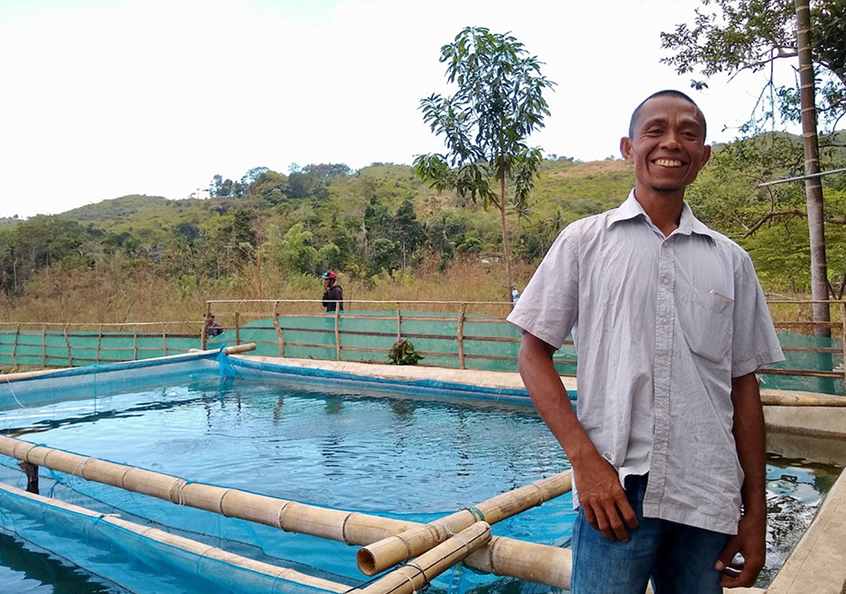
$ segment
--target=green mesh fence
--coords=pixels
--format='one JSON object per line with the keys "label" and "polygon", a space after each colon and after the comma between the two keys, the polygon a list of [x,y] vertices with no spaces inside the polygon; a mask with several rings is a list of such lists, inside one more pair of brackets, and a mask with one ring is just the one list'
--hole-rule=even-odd
{"label": "green mesh fence", "polygon": [[[228,327],[221,335],[207,340],[205,347],[212,350],[224,344],[255,342],[257,355],[323,360],[337,360],[374,363],[389,363],[387,354],[398,338],[398,325],[402,337],[412,342],[416,351],[423,356],[420,365],[455,368],[467,369],[516,372],[520,333],[502,319],[484,315],[466,315],[459,340],[459,320],[456,315],[430,312],[403,312],[401,322],[389,311],[347,311],[338,318],[339,350],[337,345],[334,314],[278,317],[278,331],[271,318],[253,320],[237,328]],[[83,366],[100,363],[146,359],[186,352],[203,346],[197,335],[159,333],[101,332],[0,329],[0,366],[17,368]],[[785,351],[786,361],[774,368],[787,371],[788,375],[761,374],[762,387],[844,395],[843,340],[820,338],[782,331],[779,336]],[[555,355],[556,367],[561,374],[576,375],[575,346],[566,343]],[[838,372],[841,377],[802,377],[801,372]],[[811,352],[814,347],[826,352]]]}

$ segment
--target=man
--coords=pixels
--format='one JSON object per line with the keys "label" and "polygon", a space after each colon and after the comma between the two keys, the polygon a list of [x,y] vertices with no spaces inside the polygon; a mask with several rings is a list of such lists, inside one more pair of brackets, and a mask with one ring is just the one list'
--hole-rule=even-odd
{"label": "man", "polygon": [[334,312],[337,306],[338,311],[343,311],[343,291],[341,286],[335,284],[337,279],[336,273],[332,271],[326,271],[321,277],[324,281],[324,293],[322,299],[327,312]]}
{"label": "man", "polygon": [[[518,361],[522,378],[540,415],[565,450],[574,474],[574,503],[579,509],[573,532],[572,594],[630,594],[644,591],[650,578],[658,594],[719,593],[722,587],[751,586],[764,563],[766,523],[764,422],[755,370],[784,359],[750,257],[732,241],[696,220],[684,199],[685,191],[710,158],[704,115],[690,98],[678,91],[661,91],[647,98],[633,113],[628,137],[621,139],[621,153],[635,169],[635,189],[619,208],[575,222],[562,231],[507,319],[524,333]],[[551,357],[572,329],[578,350],[578,412],[576,416]]]}
{"label": "man", "polygon": [[205,321],[205,328],[206,334],[208,338],[213,338],[223,333],[224,329],[221,325],[215,321],[215,314],[209,313]]}

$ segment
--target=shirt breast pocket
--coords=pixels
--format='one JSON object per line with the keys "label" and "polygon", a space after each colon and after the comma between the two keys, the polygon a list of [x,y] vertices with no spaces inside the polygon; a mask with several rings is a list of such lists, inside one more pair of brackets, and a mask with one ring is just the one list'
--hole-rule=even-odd
{"label": "shirt breast pocket", "polygon": [[730,361],[733,324],[734,301],[724,294],[714,290],[707,293],[691,288],[681,303],[677,305],[680,324],[690,351],[703,358],[715,363]]}

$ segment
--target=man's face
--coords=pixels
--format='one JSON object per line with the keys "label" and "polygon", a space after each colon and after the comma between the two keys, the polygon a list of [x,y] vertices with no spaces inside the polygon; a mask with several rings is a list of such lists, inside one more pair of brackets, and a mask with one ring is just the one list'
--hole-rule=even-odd
{"label": "man's face", "polygon": [[659,96],[651,99],[642,107],[633,129],[633,137],[621,139],[621,151],[625,159],[634,166],[637,184],[658,193],[674,193],[683,190],[694,181],[698,173],[710,158],[711,147],[704,144],[704,119],[697,107],[682,98],[673,96]]}

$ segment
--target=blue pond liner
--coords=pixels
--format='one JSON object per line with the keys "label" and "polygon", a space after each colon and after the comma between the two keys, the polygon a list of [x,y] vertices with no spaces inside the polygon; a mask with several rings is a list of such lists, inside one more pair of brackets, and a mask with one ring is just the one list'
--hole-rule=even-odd
{"label": "blue pond liner", "polygon": [[[250,359],[229,357],[215,351],[167,358],[63,370],[44,376],[0,383],[0,409],[14,415],[19,408],[59,404],[59,418],[63,416],[62,406],[70,401],[92,399],[103,404],[94,407],[98,416],[93,422],[109,422],[113,417],[101,413],[111,405],[110,396],[160,386],[165,381],[220,386],[221,395],[234,389],[239,392],[255,381],[273,380],[299,384],[305,389],[328,385],[333,392],[366,398],[381,395],[413,400],[436,400],[521,405],[531,405],[525,391],[475,386],[431,380],[404,381],[379,378],[365,378],[350,373],[280,365]],[[156,500],[42,468],[42,488],[63,499],[106,512],[142,509],[144,520],[168,525],[178,532],[216,546],[225,539],[237,549],[268,556],[267,561],[291,559],[290,550],[300,551],[295,558],[307,567],[320,569],[312,575],[354,585],[367,579],[359,573],[352,573],[347,562],[351,549],[347,545],[310,536],[285,533],[273,528]],[[37,543],[41,540],[52,546],[61,540],[65,548],[54,553],[134,592],[247,592],[260,591],[299,592],[296,585],[284,585],[272,590],[263,589],[258,579],[255,590],[248,579],[243,586],[230,589],[225,579],[212,588],[207,585],[212,574],[189,557],[173,555],[150,543],[140,545],[130,542],[138,536],[124,536],[108,527],[85,545],[95,547],[85,553],[85,547],[74,547],[74,533],[88,535],[90,519],[69,518],[45,521],[39,529],[28,527],[22,537]],[[435,582],[434,589],[460,591],[481,585],[496,590],[515,580],[482,575],[460,566]],[[5,530],[16,531],[28,514],[20,509],[27,506],[37,517],[45,512],[32,510],[33,503],[15,503],[2,517]],[[443,512],[415,514],[379,514],[425,522],[443,516]],[[2,478],[9,482],[8,476],[21,476],[13,460],[5,460]],[[49,536],[51,523],[61,524],[70,534],[65,538]],[[573,513],[568,495],[555,504],[565,517]],[[495,526],[495,533],[508,534],[514,523],[509,520]],[[515,536],[531,540],[538,535],[531,530]],[[555,544],[564,545],[569,537],[565,529]],[[521,514],[530,524],[538,509]],[[134,416],[139,406],[117,412]],[[176,589],[174,576],[180,576],[184,588]],[[33,434],[22,438],[37,443],[42,439]],[[149,572],[163,574],[155,579],[144,579]],[[525,531],[524,524],[516,523],[514,528]],[[464,502],[464,506],[475,504],[477,499]],[[135,549],[144,554],[131,558]],[[148,589],[135,586],[144,583]]]}

